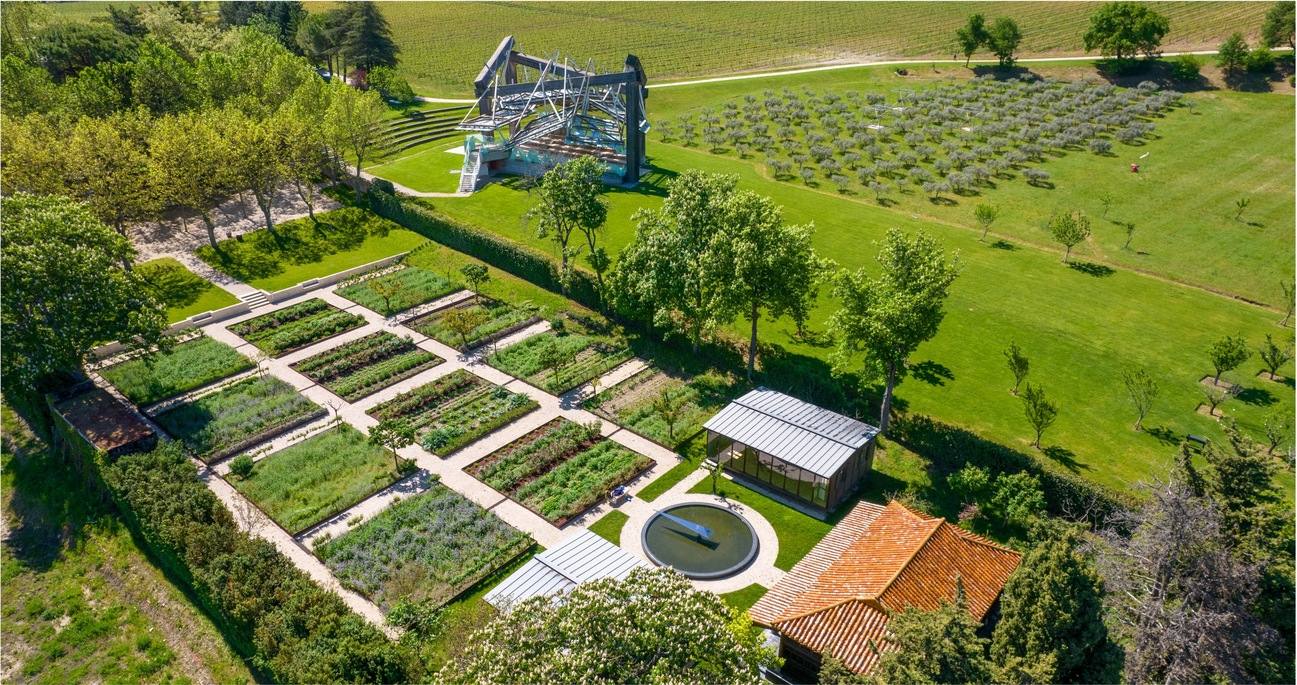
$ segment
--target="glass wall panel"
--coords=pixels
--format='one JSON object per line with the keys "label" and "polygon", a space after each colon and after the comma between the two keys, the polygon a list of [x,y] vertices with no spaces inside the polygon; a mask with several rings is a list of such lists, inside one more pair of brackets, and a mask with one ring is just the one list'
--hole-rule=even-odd
{"label": "glass wall panel", "polygon": [[750,447],[744,446],[743,451],[744,472],[755,477],[759,475],[759,464],[757,452]]}
{"label": "glass wall panel", "polygon": [[763,452],[759,454],[759,461],[760,469],[758,475],[760,481],[771,484],[776,460],[770,455]]}
{"label": "glass wall panel", "polygon": [[811,500],[813,496],[814,483],[815,477],[812,472],[803,470],[800,476],[797,490],[797,494],[804,499]]}
{"label": "glass wall panel", "polygon": [[774,459],[771,465],[772,473],[770,479],[771,485],[781,490],[785,489],[785,472],[787,465],[779,459]]}
{"label": "glass wall panel", "polygon": [[820,506],[827,507],[827,493],[828,482],[826,479],[816,476],[814,482],[814,486],[811,501]]}

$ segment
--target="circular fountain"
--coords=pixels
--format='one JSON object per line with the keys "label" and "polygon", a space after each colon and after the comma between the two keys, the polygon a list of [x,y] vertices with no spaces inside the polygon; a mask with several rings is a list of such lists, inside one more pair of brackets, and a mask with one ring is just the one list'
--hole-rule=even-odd
{"label": "circular fountain", "polygon": [[644,550],[652,561],[660,566],[670,566],[692,579],[717,579],[733,575],[748,566],[757,555],[759,547],[758,539],[752,525],[741,516],[723,507],[706,503],[689,503],[670,506],[654,514],[643,528],[641,539]]}

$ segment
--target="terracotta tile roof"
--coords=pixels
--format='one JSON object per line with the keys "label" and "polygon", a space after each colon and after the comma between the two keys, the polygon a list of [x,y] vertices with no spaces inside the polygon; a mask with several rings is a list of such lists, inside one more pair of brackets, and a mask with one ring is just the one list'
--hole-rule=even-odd
{"label": "terracotta tile roof", "polygon": [[1018,566],[1020,554],[956,527],[940,518],[929,517],[891,501],[886,507],[865,503],[858,504],[794,569],[751,609],[752,619],[817,652],[829,649],[855,672],[866,672],[876,664],[878,656],[869,641],[885,651],[887,612],[913,607],[933,609],[954,598],[957,578],[963,581],[970,615],[981,621],[999,595],[1009,574]]}

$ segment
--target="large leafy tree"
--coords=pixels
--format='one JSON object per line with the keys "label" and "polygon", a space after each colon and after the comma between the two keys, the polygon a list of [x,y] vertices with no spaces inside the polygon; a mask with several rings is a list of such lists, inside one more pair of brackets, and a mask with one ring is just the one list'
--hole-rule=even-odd
{"label": "large leafy tree", "polygon": [[1290,0],[1282,0],[1275,3],[1267,13],[1262,28],[1262,46],[1272,48],[1285,44],[1292,48],[1297,48],[1295,21],[1295,12],[1297,5]]}
{"label": "large leafy tree", "polygon": [[696,354],[705,332],[716,325],[716,309],[712,304],[717,292],[717,284],[706,267],[715,263],[710,254],[717,236],[721,234],[727,203],[737,184],[737,176],[705,173],[697,170],[687,170],[668,184],[668,195],[659,210],[640,209],[632,218],[637,224],[634,240],[622,251],[612,279],[612,289],[619,309],[627,313],[643,315],[664,329],[680,322]]}
{"label": "large leafy tree", "polygon": [[346,10],[345,32],[339,46],[358,67],[368,70],[377,66],[396,67],[399,61],[397,57],[400,50],[391,36],[391,29],[378,4],[368,0],[347,5]]}
{"label": "large leafy tree", "polygon": [[1015,20],[1008,17],[999,17],[988,30],[986,43],[997,57],[1000,67],[1011,66],[1014,62],[1014,55],[1022,39],[1022,33]]}
{"label": "large leafy tree", "polygon": [[956,30],[956,41],[962,54],[966,57],[966,68],[971,60],[971,56],[977,52],[979,48],[986,44],[989,38],[985,24],[985,15],[976,12],[968,17],[966,25]]}
{"label": "large leafy tree", "polygon": [[383,147],[389,138],[381,124],[386,108],[379,94],[373,91],[364,92],[348,87],[338,81],[331,85],[330,104],[325,121],[326,138],[336,154],[355,162],[353,188],[358,199],[362,195],[361,174],[364,161]]}
{"label": "large leafy tree", "polygon": [[1098,49],[1104,57],[1112,57],[1119,61],[1129,60],[1141,53],[1151,58],[1158,54],[1162,39],[1169,30],[1169,20],[1144,3],[1128,2],[1111,2],[1105,4],[1090,17],[1090,24],[1083,36],[1084,46],[1087,52]]}
{"label": "large leafy tree", "polygon": [[80,370],[93,347],[111,339],[144,346],[163,343],[167,320],[164,307],[155,302],[137,276],[118,267],[135,256],[129,241],[100,222],[89,207],[62,197],[18,194],[0,201],[3,218],[0,254],[0,285],[5,295],[0,301],[0,329],[4,338],[0,351],[0,368],[9,384],[33,391],[46,376]]}
{"label": "large leafy tree", "polygon": [[592,234],[601,229],[607,217],[608,205],[601,195],[603,191],[602,178],[604,166],[596,159],[587,155],[558,165],[544,174],[536,188],[537,202],[527,213],[528,218],[535,222],[537,237],[551,239],[558,249],[560,256],[560,278],[565,294],[569,286],[571,275],[571,259],[579,249],[571,247],[572,236],[578,232]]}
{"label": "large leafy tree", "polygon": [[[47,71],[29,62],[16,54],[8,54],[0,62],[0,79],[4,84],[4,97],[0,99],[0,111],[6,115],[19,117],[38,112],[43,113],[49,112],[57,106],[63,93],[59,87],[55,84]],[[27,4],[19,2],[19,6]]]}
{"label": "large leafy tree", "polygon": [[705,268],[714,275],[719,289],[718,307],[726,319],[736,315],[746,317],[751,324],[748,354],[747,378],[751,380],[754,372],[760,315],[763,308],[772,320],[790,314],[803,317],[817,295],[820,277],[829,267],[817,256],[811,245],[813,226],[788,226],[784,224],[781,209],[771,199],[749,191],[741,191],[732,195],[726,203],[722,231],[711,253],[711,263]]}
{"label": "large leafy tree", "polygon": [[137,40],[118,31],[108,24],[76,22],[53,25],[41,30],[34,36],[31,46],[38,57],[39,62],[60,82],[79,73],[83,69],[105,62],[129,62],[135,59],[138,46]]}
{"label": "large leafy tree", "polygon": [[210,113],[203,115],[187,113],[159,119],[152,128],[149,144],[151,156],[150,179],[163,204],[188,209],[199,213],[203,220],[212,248],[218,250],[215,228],[211,213],[229,194],[234,166],[231,147]]}
{"label": "large leafy tree", "polygon": [[893,615],[889,621],[887,641],[893,649],[882,654],[874,673],[884,683],[990,683],[993,664],[987,656],[987,640],[978,636],[977,632],[981,626],[969,613],[961,584],[954,602],[943,602],[939,608],[932,610],[909,608]]}
{"label": "large leafy tree", "polygon": [[889,423],[892,398],[896,382],[904,375],[906,362],[920,344],[934,337],[944,316],[944,303],[950,286],[959,273],[958,257],[948,262],[941,244],[922,231],[912,236],[894,228],[887,234],[877,259],[882,269],[876,277],[864,269],[840,274],[833,289],[834,296],[842,302],[842,308],[830,318],[829,325],[839,342],[834,364],[841,368],[859,355],[864,356],[866,377],[884,380],[884,391],[880,416],[880,428],[885,432]]}
{"label": "large leafy tree", "polygon": [[728,607],[716,594],[695,590],[687,579],[671,569],[635,569],[625,580],[603,579],[581,584],[557,602],[548,597],[532,598],[513,607],[475,635],[459,661],[446,664],[439,676],[444,683],[669,683],[762,683],[760,667],[776,665],[778,659],[746,616]]}
{"label": "large leafy tree", "polygon": [[1119,683],[1121,671],[1120,648],[1110,640],[1103,618],[1104,586],[1092,564],[1076,550],[1077,537],[1074,531],[1065,530],[1050,536],[1025,555],[1016,571],[1008,579],[1001,597],[1002,614],[993,635],[991,653],[1000,669],[1013,668],[1016,663],[1050,662],[1052,669],[1044,681],[1058,683]]}
{"label": "large leafy tree", "polygon": [[0,180],[5,194],[21,191],[37,194],[64,194],[64,180],[69,160],[63,142],[66,136],[66,127],[60,124],[61,117],[49,117],[39,114],[32,114],[24,117],[13,118],[3,115],[4,146],[0,146],[0,168],[4,169]]}
{"label": "large leafy tree", "polygon": [[133,72],[131,91],[134,103],[145,107],[155,114],[173,113],[187,110],[197,99],[194,70],[191,65],[170,47],[150,39],[141,45]]}
{"label": "large leafy tree", "polygon": [[149,181],[149,158],[144,143],[150,117],[129,112],[106,119],[82,117],[77,123],[67,144],[68,159],[76,162],[68,165],[68,188],[72,197],[83,199],[95,212],[99,219],[127,238],[130,223],[147,218],[156,211],[156,200]]}
{"label": "large leafy tree", "polygon": [[290,137],[293,133],[300,133],[300,128],[295,126],[288,116],[274,116],[258,119],[243,116],[236,110],[228,110],[223,118],[224,135],[230,142],[237,188],[250,190],[263,214],[266,228],[274,235],[273,205],[278,188],[290,179],[293,141]]}

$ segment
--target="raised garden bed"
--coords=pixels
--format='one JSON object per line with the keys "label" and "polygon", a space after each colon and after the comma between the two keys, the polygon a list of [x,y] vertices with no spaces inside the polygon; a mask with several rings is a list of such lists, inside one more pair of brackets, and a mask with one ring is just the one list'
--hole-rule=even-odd
{"label": "raised garden bed", "polygon": [[526,339],[488,356],[486,362],[492,366],[553,394],[562,394],[597,378],[630,359],[634,355],[622,340],[614,336],[595,333],[571,321],[565,321],[563,330],[552,330]]}
{"label": "raised garden bed", "polygon": [[[599,416],[672,449],[701,429],[704,423],[744,390],[737,377],[712,371],[691,377],[674,374],[655,368],[647,368],[585,401],[583,407]],[[679,413],[670,427],[664,414],[674,409]]]}
{"label": "raised garden bed", "polygon": [[[407,322],[406,326],[450,346],[467,350],[498,340],[541,320],[537,308],[527,305],[518,307],[486,297],[478,297],[457,303],[449,307],[417,317]],[[465,316],[476,318],[479,323],[463,336],[447,325],[447,316]]]}
{"label": "raised garden bed", "polygon": [[417,347],[410,338],[397,336],[389,332],[383,331],[362,337],[296,363],[291,367],[350,403],[438,365],[444,362],[440,357]]}
{"label": "raised garden bed", "polygon": [[177,406],[155,416],[154,420],[173,437],[181,441],[190,452],[207,464],[239,452],[283,432],[326,415],[326,411],[313,403],[285,382],[272,376],[246,378],[220,391]]}
{"label": "raised garden bed", "polygon": [[227,477],[233,486],[255,503],[267,514],[290,533],[295,535],[317,523],[349,508],[400,479],[390,451],[368,444],[365,434],[346,424],[342,424],[270,455],[256,462],[250,475],[245,481],[233,476]]}
{"label": "raised garden bed", "polygon": [[230,326],[229,330],[248,341],[267,354],[278,357],[364,325],[366,321],[363,317],[345,312],[318,298],[313,299]]}
{"label": "raised garden bed", "polygon": [[429,452],[444,456],[536,409],[539,405],[525,394],[511,392],[500,386],[488,382],[464,370],[460,369],[430,383],[403,394],[370,410],[369,415],[379,420],[401,418],[415,427],[422,447]]}
{"label": "raised garden bed", "polygon": [[386,316],[429,302],[461,289],[461,285],[426,269],[410,266],[404,266],[380,275],[364,275],[349,283],[344,283],[335,291],[338,295]]}
{"label": "raised garden bed", "polygon": [[442,484],[436,482],[427,492],[396,503],[348,533],[317,546],[315,551],[345,586],[371,599],[388,611],[399,601],[426,602],[432,609],[440,606],[528,549],[533,543],[529,537]]}
{"label": "raised garden bed", "polygon": [[535,512],[557,526],[562,526],[604,498],[612,488],[627,482],[654,465],[654,461],[601,436],[598,423],[587,426],[557,418],[467,468],[466,472]]}
{"label": "raised garden bed", "polygon": [[175,346],[168,353],[154,352],[101,369],[99,373],[131,401],[142,407],[191,391],[252,368],[253,364],[249,359],[228,345],[203,335]]}

